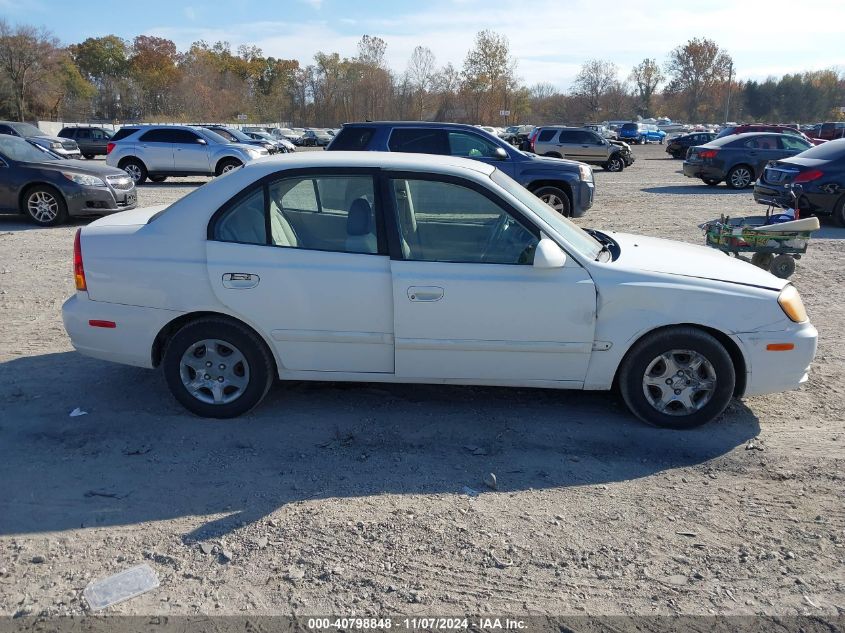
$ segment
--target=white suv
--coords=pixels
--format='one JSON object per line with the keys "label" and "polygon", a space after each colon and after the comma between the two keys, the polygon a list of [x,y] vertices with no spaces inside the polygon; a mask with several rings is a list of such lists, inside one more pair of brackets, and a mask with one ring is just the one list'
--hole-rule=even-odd
{"label": "white suv", "polygon": [[269,155],[265,149],[238,143],[232,143],[210,130],[187,126],[143,126],[131,134],[108,145],[106,164],[121,168],[131,176],[136,185],[144,183],[148,177],[154,182],[161,182],[169,176],[190,176],[194,175],[217,176],[237,168],[254,159]]}

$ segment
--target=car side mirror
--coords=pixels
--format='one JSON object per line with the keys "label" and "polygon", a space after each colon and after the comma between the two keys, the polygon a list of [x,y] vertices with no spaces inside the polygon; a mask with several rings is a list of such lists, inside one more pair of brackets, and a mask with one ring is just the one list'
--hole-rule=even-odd
{"label": "car side mirror", "polygon": [[564,267],[566,260],[566,254],[554,241],[549,238],[542,238],[539,242],[535,250],[533,266],[539,269],[554,269]]}
{"label": "car side mirror", "polygon": [[197,138],[197,143],[203,145],[207,145],[207,141],[205,139],[199,138],[198,140]]}
{"label": "car side mirror", "polygon": [[504,148],[498,147],[494,150],[494,157],[499,160],[505,160],[508,158],[508,154]]}

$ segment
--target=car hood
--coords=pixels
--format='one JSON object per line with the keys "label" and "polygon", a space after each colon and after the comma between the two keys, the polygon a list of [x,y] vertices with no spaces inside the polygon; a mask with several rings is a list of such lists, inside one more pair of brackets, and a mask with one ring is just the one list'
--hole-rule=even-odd
{"label": "car hood", "polygon": [[52,142],[57,142],[62,143],[67,141],[71,141],[74,139],[69,139],[61,137],[43,134],[37,136],[29,137],[30,140],[36,140],[34,141],[42,140]]}
{"label": "car hood", "polygon": [[36,165],[40,168],[56,171],[71,171],[91,175],[99,176],[122,175],[127,174],[122,169],[91,161],[85,161],[72,159],[64,160],[47,161],[31,164]]}
{"label": "car hood", "polygon": [[731,257],[716,249],[657,238],[621,233],[607,232],[619,244],[621,252],[613,264],[633,271],[651,272],[765,288],[778,291],[785,287],[788,282],[747,262]]}
{"label": "car hood", "polygon": [[538,156],[534,155],[533,164],[545,169],[546,168],[551,170],[558,169],[563,165],[568,165],[577,169],[577,166],[581,163],[569,159]]}

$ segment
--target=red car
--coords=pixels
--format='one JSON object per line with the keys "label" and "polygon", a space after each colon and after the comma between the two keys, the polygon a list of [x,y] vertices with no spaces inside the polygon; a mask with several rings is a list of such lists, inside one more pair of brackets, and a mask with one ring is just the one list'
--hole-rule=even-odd
{"label": "red car", "polygon": [[823,139],[811,138],[806,135],[795,128],[784,125],[774,124],[741,124],[743,125],[730,126],[723,128],[719,133],[716,138],[720,138],[730,135],[752,132],[764,132],[790,134],[805,139],[814,145],[818,145],[825,142]]}

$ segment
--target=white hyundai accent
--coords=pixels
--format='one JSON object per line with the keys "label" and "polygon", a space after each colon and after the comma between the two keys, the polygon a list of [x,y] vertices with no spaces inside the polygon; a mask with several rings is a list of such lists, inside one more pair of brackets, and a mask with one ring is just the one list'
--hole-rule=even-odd
{"label": "white hyundai accent", "polygon": [[604,390],[617,386],[632,413],[648,422],[665,427],[691,427],[718,417],[732,397],[793,389],[806,380],[818,337],[793,286],[765,271],[707,248],[628,234],[582,230],[492,166],[471,160],[427,155],[362,152],[330,152],[262,159],[210,182],[166,208],[137,209],[102,218],[76,233],[74,261],[77,292],[62,306],[65,326],[77,351],[96,358],[147,368],[161,367],[174,398],[199,416],[230,418],[248,412],[264,398],[275,379],[460,384]]}

